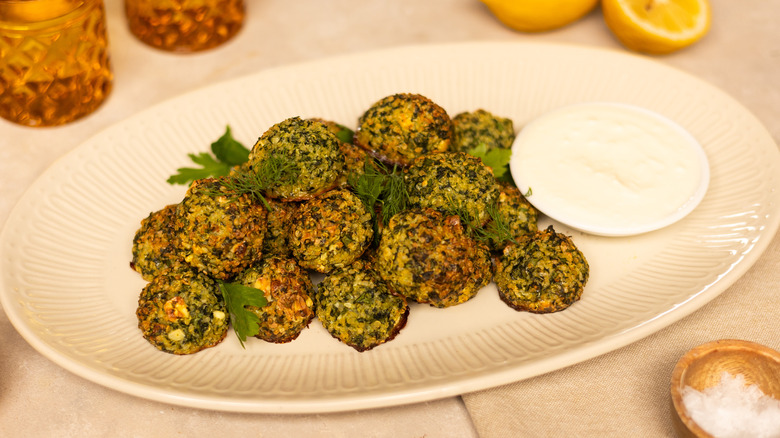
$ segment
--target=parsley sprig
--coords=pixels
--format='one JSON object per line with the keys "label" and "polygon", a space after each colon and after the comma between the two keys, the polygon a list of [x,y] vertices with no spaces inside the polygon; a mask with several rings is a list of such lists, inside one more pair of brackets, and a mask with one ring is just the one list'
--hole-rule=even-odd
{"label": "parsley sprig", "polygon": [[482,162],[493,170],[493,175],[498,181],[514,183],[510,172],[509,171],[509,164],[511,156],[511,149],[495,148],[488,151],[487,146],[483,143],[482,143],[466,152],[469,154],[481,158]]}
{"label": "parsley sprig", "polygon": [[247,162],[250,150],[233,138],[231,131],[230,126],[226,126],[226,131],[220,138],[211,144],[211,152],[203,152],[196,154],[190,153],[188,155],[192,161],[201,167],[184,167],[177,169],[177,173],[171,176],[166,180],[170,184],[177,184],[186,185],[198,179],[228,175],[232,167],[240,165]]}
{"label": "parsley sprig", "polygon": [[268,302],[261,290],[236,283],[219,282],[219,286],[223,296],[233,329],[237,336],[242,347],[245,348],[244,343],[248,337],[256,336],[259,332],[259,317],[253,312],[245,307],[247,306],[264,307]]}

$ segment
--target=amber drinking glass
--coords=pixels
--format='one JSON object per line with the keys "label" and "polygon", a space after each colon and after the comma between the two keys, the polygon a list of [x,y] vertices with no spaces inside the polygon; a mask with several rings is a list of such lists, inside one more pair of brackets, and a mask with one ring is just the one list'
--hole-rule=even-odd
{"label": "amber drinking glass", "polygon": [[111,90],[112,77],[105,26],[104,0],[0,0],[0,116],[16,123],[29,126],[51,126],[67,123],[90,113],[100,106]]}
{"label": "amber drinking glass", "polygon": [[125,10],[131,32],[144,43],[163,50],[178,52],[193,52],[213,48],[232,38],[241,28],[245,14],[245,5],[243,0],[125,0]]}

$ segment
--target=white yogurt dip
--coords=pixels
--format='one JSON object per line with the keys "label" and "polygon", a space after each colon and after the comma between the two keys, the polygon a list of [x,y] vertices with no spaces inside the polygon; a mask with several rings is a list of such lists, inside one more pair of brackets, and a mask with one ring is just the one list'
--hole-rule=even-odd
{"label": "white yogurt dip", "polygon": [[619,103],[595,102],[567,106],[547,113],[527,124],[520,132],[513,145],[510,169],[516,184],[534,206],[550,218],[591,234],[616,236],[638,234],[661,228],[681,219],[697,206],[705,194],[709,181],[709,168],[706,155],[697,140],[682,127],[661,115],[643,108]]}

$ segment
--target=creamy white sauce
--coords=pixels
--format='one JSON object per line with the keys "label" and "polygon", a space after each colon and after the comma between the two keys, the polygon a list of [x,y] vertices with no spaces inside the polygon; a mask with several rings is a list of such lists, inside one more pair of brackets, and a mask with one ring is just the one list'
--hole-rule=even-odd
{"label": "creamy white sauce", "polygon": [[573,105],[552,111],[534,120],[522,129],[514,143],[510,168],[518,187],[525,193],[531,190],[528,200],[544,213],[552,218],[584,231],[605,235],[624,235],[641,233],[665,226],[683,217],[699,203],[710,179],[706,156],[697,141],[680,126],[654,112],[630,105],[597,102]]}

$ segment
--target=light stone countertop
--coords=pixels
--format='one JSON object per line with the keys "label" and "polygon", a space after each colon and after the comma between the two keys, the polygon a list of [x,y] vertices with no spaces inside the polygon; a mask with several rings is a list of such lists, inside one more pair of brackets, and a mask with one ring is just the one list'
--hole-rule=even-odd
{"label": "light stone countertop", "polygon": [[[777,294],[778,277],[767,278],[780,270],[780,241],[776,238],[765,256],[741,283],[680,323],[618,351],[560,371],[532,379],[508,389],[514,396],[504,398],[501,388],[472,396],[454,397],[415,405],[331,414],[293,415],[240,414],[192,409],[158,403],[130,396],[77,377],[46,359],[29,346],[0,311],[0,437],[51,437],[246,436],[365,437],[580,436],[668,436],[671,432],[663,400],[664,388],[655,387],[646,397],[628,389],[604,394],[613,379],[625,379],[621,358],[646,356],[665,359],[658,369],[664,370],[689,347],[724,336],[740,336],[779,349],[778,304],[766,297],[769,324],[760,327],[755,318],[747,318],[751,326],[730,325],[721,314],[748,315],[758,309],[735,294],[773,284],[772,293]],[[176,55],[153,50],[134,39],[127,29],[120,0],[107,0],[109,39],[115,77],[114,88],[108,100],[94,114],[63,127],[40,129],[20,127],[0,119],[0,224],[4,223],[18,198],[49,165],[99,131],[161,101],[213,83],[278,66],[337,55],[398,46],[448,42],[485,41],[537,41],[569,43],[623,50],[605,26],[599,9],[578,22],[563,29],[542,34],[520,34],[501,25],[478,0],[296,0],[249,0],[245,26],[233,41],[215,50],[193,55]],[[780,135],[780,0],[713,0],[713,26],[707,38],[684,51],[654,59],[697,76],[728,93],[755,114],[777,142]],[[618,409],[637,402],[624,416]],[[652,378],[663,384],[668,377],[660,374]],[[598,396],[583,391],[603,391]],[[562,387],[556,379],[568,379]],[[493,406],[492,416],[483,414]],[[633,388],[642,388],[633,378]]]}

